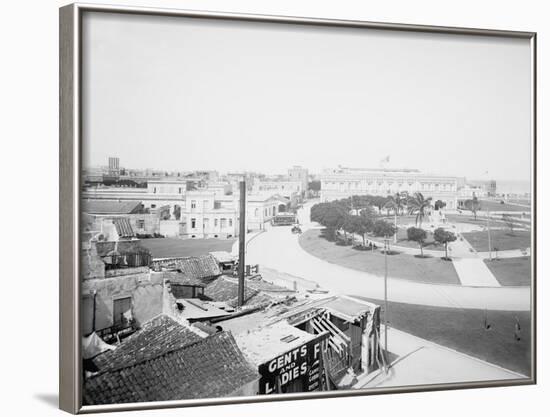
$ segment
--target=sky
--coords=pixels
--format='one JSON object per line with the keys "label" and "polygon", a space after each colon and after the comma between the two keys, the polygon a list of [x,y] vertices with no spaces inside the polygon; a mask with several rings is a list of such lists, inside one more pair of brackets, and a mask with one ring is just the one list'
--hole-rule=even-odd
{"label": "sky", "polygon": [[307,26],[167,17],[95,13],[86,13],[83,23],[83,166],[106,165],[108,156],[118,156],[122,167],[189,171],[194,170],[285,172],[291,165],[303,165],[313,172],[339,166],[380,168],[380,161],[389,156],[388,168],[417,168],[427,173],[507,180],[530,180],[531,69],[529,40],[488,37]]}

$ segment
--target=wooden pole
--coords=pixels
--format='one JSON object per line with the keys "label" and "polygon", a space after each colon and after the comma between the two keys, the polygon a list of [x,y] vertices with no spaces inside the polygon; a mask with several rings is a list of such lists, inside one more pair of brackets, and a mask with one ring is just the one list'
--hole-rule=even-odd
{"label": "wooden pole", "polygon": [[384,263],[385,267],[384,278],[384,300],[385,306],[384,317],[385,335],[385,339],[384,346],[386,354],[388,354],[388,312],[387,285],[388,271],[387,254],[389,247],[389,240],[387,235],[384,240]]}
{"label": "wooden pole", "polygon": [[92,332],[95,332],[96,328],[96,304],[97,290],[94,290],[93,293],[93,307],[92,326]]}
{"label": "wooden pole", "polygon": [[487,211],[486,213],[487,217],[487,223],[488,241],[489,257],[489,261],[493,260],[492,259],[491,237],[490,226],[490,220],[489,218],[490,214],[488,210]]}
{"label": "wooden pole", "polygon": [[241,307],[244,305],[245,284],[245,257],[246,243],[245,245],[246,237],[246,221],[245,217],[246,211],[246,184],[244,180],[240,182],[240,191],[239,224],[239,257],[238,280],[238,306]]}

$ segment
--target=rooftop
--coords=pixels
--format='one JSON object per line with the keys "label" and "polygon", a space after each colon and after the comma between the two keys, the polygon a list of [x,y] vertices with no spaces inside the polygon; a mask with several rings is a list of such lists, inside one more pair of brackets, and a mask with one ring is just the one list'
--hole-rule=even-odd
{"label": "rooftop", "polygon": [[144,359],[131,365],[110,370],[86,379],[84,385],[83,400],[85,404],[127,403],[149,401],[161,401],[223,397],[230,396],[248,384],[258,379],[258,373],[250,364],[239,349],[232,335],[227,332],[220,332],[182,347],[171,350],[166,350],[157,356]]}
{"label": "rooftop", "polygon": [[130,214],[139,212],[142,206],[141,202],[137,201],[98,200],[82,200],[82,212],[90,214],[117,215]]}
{"label": "rooftop", "polygon": [[316,338],[317,335],[305,332],[291,325],[284,321],[280,321],[272,325],[258,328],[248,332],[243,332],[235,336],[236,343],[244,354],[256,365],[262,364],[275,357],[298,347]]}
{"label": "rooftop", "polygon": [[196,299],[177,299],[177,302],[183,307],[182,314],[183,317],[189,320],[202,320],[226,316],[231,314],[209,303],[200,300],[195,298]]}
{"label": "rooftop", "polygon": [[118,235],[123,238],[132,238],[136,236],[130,223],[129,219],[125,218],[115,218],[113,221],[114,224]]}
{"label": "rooftop", "polygon": [[[267,304],[284,299],[295,294],[296,292],[287,288],[272,284],[266,281],[262,280],[259,275],[255,278],[247,278],[245,281],[245,290],[244,299],[246,305],[253,306]],[[227,303],[232,306],[236,305],[238,294],[238,279],[226,276],[222,276],[206,287],[204,295],[215,301],[222,301]]]}
{"label": "rooftop", "polygon": [[214,251],[209,253],[215,258],[217,262],[222,263],[230,262],[234,262],[238,259],[237,258],[229,252],[225,251]]}
{"label": "rooftop", "polygon": [[160,315],[145,323],[140,330],[127,338],[115,349],[96,356],[94,363],[99,369],[102,372],[135,365],[135,364],[158,356],[202,339],[201,332],[188,325],[183,324],[173,319],[166,315]]}
{"label": "rooftop", "polygon": [[199,287],[204,287],[207,285],[199,279],[185,274],[180,272],[174,271],[163,271],[161,272],[151,272],[152,276],[153,275],[161,274],[162,278],[168,280],[171,284],[180,285],[194,286]]}
{"label": "rooftop", "polygon": [[221,275],[221,271],[215,258],[211,255],[204,255],[206,256],[190,257],[181,259],[176,262],[177,269],[186,277],[209,281],[209,279],[217,277]]}
{"label": "rooftop", "polygon": [[349,297],[343,296],[339,296],[329,301],[321,306],[334,315],[344,320],[352,322],[357,320],[374,311],[377,307],[375,304]]}

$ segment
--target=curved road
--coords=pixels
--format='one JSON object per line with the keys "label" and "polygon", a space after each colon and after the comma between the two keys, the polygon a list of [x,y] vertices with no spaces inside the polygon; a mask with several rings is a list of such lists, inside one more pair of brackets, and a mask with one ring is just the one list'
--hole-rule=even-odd
{"label": "curved road", "polygon": [[[299,235],[292,234],[289,227],[273,227],[251,240],[247,248],[247,264],[256,264],[303,278],[317,283],[323,288],[338,294],[345,294],[380,299],[384,298],[384,278],[375,275],[351,269],[324,261],[307,253],[298,243]],[[433,306],[457,308],[517,311],[529,311],[531,306],[531,289],[527,287],[467,287],[421,283],[393,278],[388,278],[388,297],[390,301]],[[298,214],[304,230],[316,226],[308,221],[311,202]]]}

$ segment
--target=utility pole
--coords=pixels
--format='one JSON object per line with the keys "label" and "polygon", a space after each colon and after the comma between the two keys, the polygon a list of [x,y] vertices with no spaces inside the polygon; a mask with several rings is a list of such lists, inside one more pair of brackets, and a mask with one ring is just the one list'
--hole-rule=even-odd
{"label": "utility pole", "polygon": [[93,307],[92,326],[92,332],[95,332],[96,328],[96,304],[97,290],[94,289],[93,292]]}
{"label": "utility pole", "polygon": [[246,183],[243,179],[240,183],[239,227],[239,257],[238,280],[238,306],[241,307],[244,305],[245,284],[245,257],[246,243],[245,245],[246,237],[246,222],[245,218],[246,210]]}
{"label": "utility pole", "polygon": [[492,259],[491,239],[490,225],[489,220],[489,212],[488,210],[486,211],[487,217],[487,223],[488,241],[489,257],[489,261],[493,260]]}
{"label": "utility pole", "polygon": [[384,240],[384,262],[385,266],[384,279],[384,304],[385,302],[384,318],[385,334],[384,332],[385,339],[384,346],[387,355],[388,353],[388,309],[387,288],[388,268],[387,257],[387,253],[389,249],[389,240],[387,235]]}

